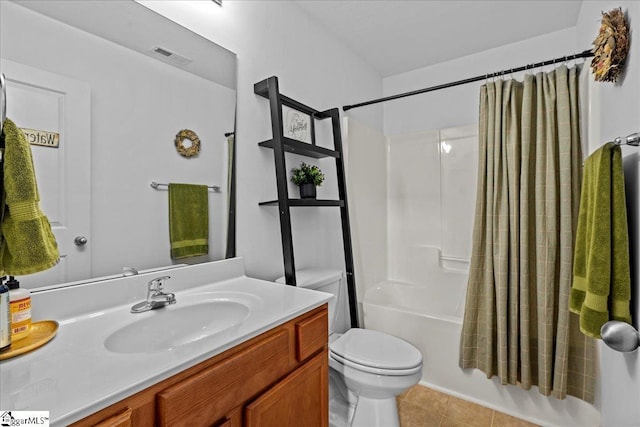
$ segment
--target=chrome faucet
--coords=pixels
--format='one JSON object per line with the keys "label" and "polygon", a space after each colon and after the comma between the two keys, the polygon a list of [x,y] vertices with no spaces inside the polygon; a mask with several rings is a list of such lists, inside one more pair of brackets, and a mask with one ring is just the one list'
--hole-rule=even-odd
{"label": "chrome faucet", "polygon": [[163,276],[151,280],[148,284],[148,291],[146,300],[132,306],[131,311],[133,313],[140,313],[163,307],[170,304],[174,304],[176,301],[174,293],[163,293],[164,280],[170,279],[170,276]]}

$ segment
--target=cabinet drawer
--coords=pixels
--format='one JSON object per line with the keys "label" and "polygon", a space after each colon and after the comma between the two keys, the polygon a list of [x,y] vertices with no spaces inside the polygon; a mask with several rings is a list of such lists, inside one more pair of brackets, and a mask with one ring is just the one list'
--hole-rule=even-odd
{"label": "cabinet drawer", "polygon": [[325,309],[310,317],[296,323],[295,327],[296,339],[296,356],[298,361],[303,361],[325,346],[328,340],[328,311],[325,306]]}
{"label": "cabinet drawer", "polygon": [[223,419],[230,411],[273,383],[289,372],[292,367],[290,357],[290,337],[287,329],[280,329],[274,334],[257,343],[253,346],[160,392],[157,397],[159,426],[209,426]]}

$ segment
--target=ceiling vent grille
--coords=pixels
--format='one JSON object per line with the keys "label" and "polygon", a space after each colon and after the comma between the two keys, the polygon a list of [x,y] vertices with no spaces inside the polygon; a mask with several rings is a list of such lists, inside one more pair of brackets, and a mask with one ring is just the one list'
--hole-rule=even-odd
{"label": "ceiling vent grille", "polygon": [[157,55],[169,60],[175,63],[183,66],[193,61],[192,60],[162,47],[156,46],[151,51]]}

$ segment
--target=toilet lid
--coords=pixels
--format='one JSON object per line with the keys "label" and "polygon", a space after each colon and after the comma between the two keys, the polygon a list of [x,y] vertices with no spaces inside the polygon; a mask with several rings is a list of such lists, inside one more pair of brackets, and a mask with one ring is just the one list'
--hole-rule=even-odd
{"label": "toilet lid", "polygon": [[330,344],[330,351],[341,358],[359,365],[382,369],[394,370],[415,368],[422,364],[422,355],[414,346],[401,339],[378,331],[354,328],[349,330],[335,341]]}

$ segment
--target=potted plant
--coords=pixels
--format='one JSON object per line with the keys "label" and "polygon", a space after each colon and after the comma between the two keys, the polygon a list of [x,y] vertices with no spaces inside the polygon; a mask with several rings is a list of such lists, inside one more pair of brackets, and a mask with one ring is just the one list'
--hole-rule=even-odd
{"label": "potted plant", "polygon": [[316,186],[320,186],[324,180],[324,173],[316,166],[307,164],[302,162],[299,168],[292,168],[292,175],[291,179],[293,183],[299,186],[300,198],[304,199],[311,198],[316,199]]}

